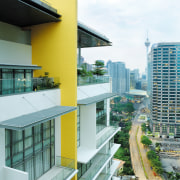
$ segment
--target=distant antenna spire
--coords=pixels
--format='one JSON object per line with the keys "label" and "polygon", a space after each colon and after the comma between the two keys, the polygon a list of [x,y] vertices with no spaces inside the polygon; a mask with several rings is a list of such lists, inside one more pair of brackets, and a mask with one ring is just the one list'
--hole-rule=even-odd
{"label": "distant antenna spire", "polygon": [[145,43],[147,54],[148,56],[148,51],[150,44],[150,42],[148,38],[148,30],[147,32],[147,37]]}

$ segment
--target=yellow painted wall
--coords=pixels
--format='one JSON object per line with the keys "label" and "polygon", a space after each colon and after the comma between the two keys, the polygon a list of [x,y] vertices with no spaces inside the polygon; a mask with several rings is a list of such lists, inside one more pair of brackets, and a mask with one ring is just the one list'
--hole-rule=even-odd
{"label": "yellow painted wall", "polygon": [[[70,106],[77,106],[77,49],[77,4],[76,0],[46,0],[54,7],[55,7],[62,16],[61,18],[62,20],[61,22],[44,24],[32,27],[32,32],[31,36],[32,44],[32,64],[36,64],[42,66],[42,70],[35,72],[35,76],[44,75],[44,72],[49,72],[49,77],[58,77],[61,84],[60,86],[61,92],[61,105]],[[75,111],[65,115],[61,117],[61,156],[73,159],[75,159],[75,163],[77,166],[77,115]]]}

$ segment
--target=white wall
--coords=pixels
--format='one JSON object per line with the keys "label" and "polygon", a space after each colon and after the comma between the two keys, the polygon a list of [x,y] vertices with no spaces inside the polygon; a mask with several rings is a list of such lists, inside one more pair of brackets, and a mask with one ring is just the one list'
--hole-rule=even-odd
{"label": "white wall", "polygon": [[1,111],[0,116],[0,121],[8,120],[9,119],[23,115],[31,113],[45,109],[58,105],[60,105],[60,89],[54,89],[52,90],[40,91],[15,95],[4,96],[0,97],[0,107]]}
{"label": "white wall", "polygon": [[1,180],[15,180],[13,179],[20,180],[28,180],[28,174],[29,173],[25,172],[11,168],[7,167],[2,168],[4,169],[4,179]]}
{"label": "white wall", "polygon": [[110,83],[104,83],[102,84],[89,85],[85,86],[78,86],[77,91],[77,98],[78,100],[86,98],[95,96],[100,95],[106,93],[110,93],[111,91],[111,87]]}
{"label": "white wall", "polygon": [[[22,94],[5,96],[0,97],[0,107],[1,111],[0,116],[0,121],[2,121],[19,116],[37,111],[55,106],[60,105],[60,89],[54,89],[52,90],[42,91]],[[0,128],[0,176],[0,180],[10,180],[14,179],[11,177],[16,177],[17,180],[29,180],[23,172],[12,169],[5,168],[5,171],[3,171],[3,167],[5,166],[5,132],[4,128]],[[56,117],[58,118],[55,118],[55,155],[57,156],[61,156],[61,122],[60,117]]]}
{"label": "white wall", "polygon": [[96,104],[91,104],[93,105],[85,106],[80,106],[80,146],[88,147],[88,148],[92,149],[96,149]]}
{"label": "white wall", "polygon": [[29,45],[17,43],[3,40],[0,40],[0,63],[3,64],[14,64],[31,65],[32,63],[32,47]]}

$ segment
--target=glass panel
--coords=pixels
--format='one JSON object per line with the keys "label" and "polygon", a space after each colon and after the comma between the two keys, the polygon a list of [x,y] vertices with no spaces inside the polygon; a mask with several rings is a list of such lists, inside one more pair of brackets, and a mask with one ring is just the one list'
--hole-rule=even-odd
{"label": "glass panel", "polygon": [[26,149],[24,154],[25,156],[25,158],[31,156],[33,156],[33,147]]}
{"label": "glass panel", "polygon": [[13,155],[12,160],[13,164],[14,164],[18,162],[22,162],[23,158],[23,152],[22,152],[20,153],[19,153],[15,155]]}
{"label": "glass panel", "polygon": [[49,168],[50,170],[50,148],[47,148],[43,153],[43,159],[44,163],[43,161],[44,169],[45,173]]}
{"label": "glass panel", "polygon": [[33,90],[32,77],[32,70],[25,70],[25,80],[26,78],[25,85],[25,91],[28,92]]}
{"label": "glass panel", "polygon": [[18,142],[12,145],[12,153],[13,155],[18,153],[22,151],[23,151],[23,141],[19,141],[21,142]]}
{"label": "glass panel", "polygon": [[[9,167],[13,167],[13,168],[21,170],[26,171],[29,173],[29,178],[30,180],[34,180],[38,178],[52,167],[55,163],[55,147],[54,142],[55,137],[54,136],[55,132],[54,124],[54,120],[51,121],[53,122],[47,122],[43,124],[30,128],[26,129],[23,131],[6,130],[6,138],[5,136],[6,144],[6,165]],[[44,149],[43,147],[44,144]]]}
{"label": "glass panel", "polygon": [[2,85],[2,94],[9,94],[13,93],[13,70],[7,69],[2,69],[2,80],[3,78]]}
{"label": "glass panel", "polygon": [[28,172],[29,178],[29,180],[34,180],[34,171],[33,158],[31,159],[29,159],[25,161],[25,171]]}
{"label": "glass panel", "polygon": [[17,131],[13,130],[12,133],[12,141],[14,142],[18,142],[16,141],[22,140],[22,131]]}
{"label": "glass panel", "polygon": [[53,144],[51,147],[51,165],[52,167],[55,163],[55,149]]}
{"label": "glass panel", "polygon": [[106,111],[107,101],[105,101],[107,100],[96,103],[96,133],[98,133],[106,127],[106,120],[107,122],[106,118],[107,120],[106,115]]}
{"label": "glass panel", "polygon": [[24,70],[15,70],[15,75],[14,73],[15,79],[15,93],[24,92],[25,83],[24,74]]}
{"label": "glass panel", "polygon": [[15,169],[19,169],[18,170],[24,171],[24,163],[20,163],[12,167]]}
{"label": "glass panel", "polygon": [[36,153],[35,160],[35,179],[39,178],[43,173],[43,162],[42,153],[38,153],[37,155]]}
{"label": "glass panel", "polygon": [[34,127],[34,138],[35,144],[41,141],[42,137],[41,132],[41,125],[38,125]]}

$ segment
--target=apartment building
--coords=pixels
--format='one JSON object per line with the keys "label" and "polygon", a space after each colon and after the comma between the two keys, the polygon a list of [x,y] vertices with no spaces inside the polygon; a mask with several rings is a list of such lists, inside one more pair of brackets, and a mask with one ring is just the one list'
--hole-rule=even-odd
{"label": "apartment building", "polygon": [[[96,179],[111,178],[119,162],[111,160],[114,154],[120,145],[114,144],[113,138],[120,128],[110,124],[109,115],[109,99],[115,95],[111,93],[111,86],[108,77],[100,77],[91,82],[96,82],[96,84],[82,86],[81,82],[77,89],[77,45],[82,48],[89,47],[106,46],[112,43],[100,34],[77,22],[76,1],[50,0],[43,1],[37,0],[4,0],[0,2],[0,106],[1,110],[0,115],[0,179],[5,180],[11,180],[15,179],[24,180],[64,180],[77,179],[77,172],[79,179]],[[84,169],[86,166],[86,174]],[[84,91],[88,93],[83,94]]]}
{"label": "apartment building", "polygon": [[60,0],[47,1],[33,0],[2,0],[0,3],[0,109],[1,107],[0,116],[0,180],[11,180],[16,179],[23,180],[72,179],[77,173],[77,150],[76,146],[77,140],[77,74],[76,70],[77,66],[77,16],[76,1],[72,0],[68,1]]}
{"label": "apartment building", "polygon": [[[99,76],[94,77],[78,77],[77,98],[77,150],[78,172],[78,180],[110,180],[117,168],[120,162],[115,160],[113,160],[113,156],[120,146],[119,144],[114,144],[114,135],[121,129],[117,125],[111,124],[110,119],[110,98],[116,95],[112,93],[111,82],[108,76]],[[88,27],[78,23],[78,37],[79,41],[78,46],[80,48],[90,47],[107,46],[111,45],[110,41],[104,36]],[[85,42],[82,45],[81,42]]]}
{"label": "apartment building", "polygon": [[180,137],[180,94],[179,96],[180,86],[180,43],[170,42],[166,43],[158,43],[153,45],[151,49],[151,66],[152,70],[151,87],[151,126],[155,134],[159,136],[166,137]]}

